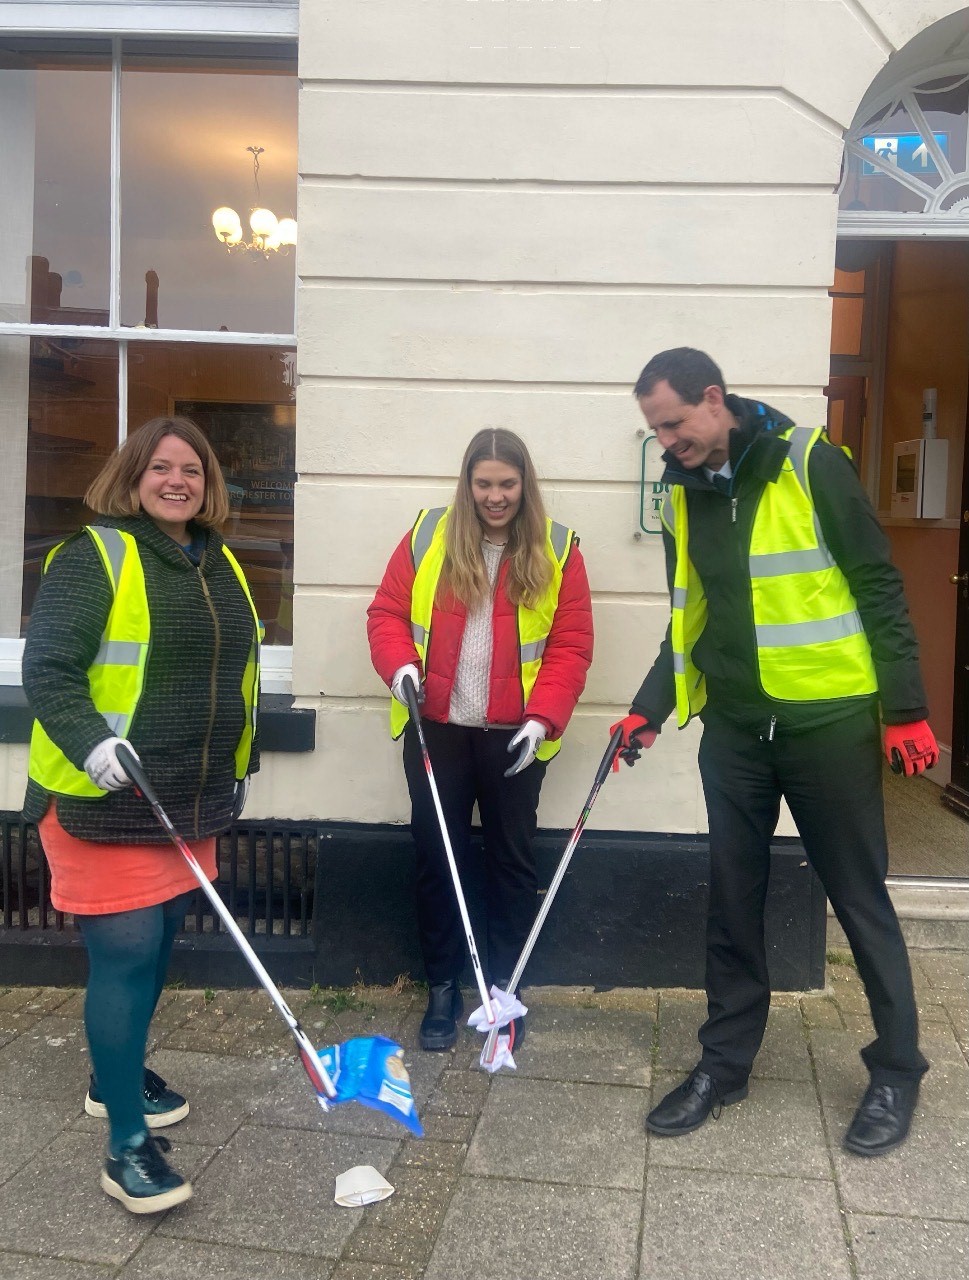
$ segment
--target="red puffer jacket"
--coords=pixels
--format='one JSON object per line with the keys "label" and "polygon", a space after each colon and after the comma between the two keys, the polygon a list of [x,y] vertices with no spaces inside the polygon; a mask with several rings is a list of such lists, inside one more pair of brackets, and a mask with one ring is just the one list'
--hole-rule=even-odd
{"label": "red puffer jacket", "polygon": [[[493,617],[493,654],[487,722],[496,725],[519,725],[528,717],[545,723],[550,741],[560,738],[583,690],[593,651],[593,628],[590,592],[583,559],[575,541],[564,568],[558,604],[537,678],[525,709],[523,702],[518,652],[517,609],[509,600],[504,589],[508,566],[504,561],[499,570]],[[411,663],[421,666],[411,637],[410,606],[415,574],[409,530],[394,552],[368,612],[368,634],[373,665],[388,687],[398,668]],[[433,609],[427,669],[424,673],[426,699],[423,712],[428,719],[447,723],[452,690],[466,619],[466,608],[448,592],[440,588]]]}

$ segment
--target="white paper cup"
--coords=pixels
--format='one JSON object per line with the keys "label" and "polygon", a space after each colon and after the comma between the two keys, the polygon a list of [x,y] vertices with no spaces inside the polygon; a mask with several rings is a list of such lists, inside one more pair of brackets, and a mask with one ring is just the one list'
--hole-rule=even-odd
{"label": "white paper cup", "polygon": [[357,1166],[336,1176],[334,1202],[344,1207],[359,1207],[386,1199],[394,1192],[394,1187],[389,1184],[373,1166]]}

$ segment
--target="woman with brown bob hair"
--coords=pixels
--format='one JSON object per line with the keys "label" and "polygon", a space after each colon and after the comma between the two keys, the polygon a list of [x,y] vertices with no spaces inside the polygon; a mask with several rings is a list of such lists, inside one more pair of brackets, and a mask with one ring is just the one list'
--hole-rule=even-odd
{"label": "woman with brown bob hair", "polygon": [[[425,1050],[445,1050],[455,1043],[463,1004],[458,982],[464,965],[464,935],[416,734],[404,705],[403,680],[409,676],[421,694],[423,727],[458,868],[470,857],[472,809],[477,802],[482,826],[487,916],[488,966],[493,984],[504,990],[537,911],[537,879],[532,847],[542,780],[585,684],[593,643],[590,592],[575,532],[547,518],[533,463],[522,440],[510,430],[491,428],[476,433],[465,451],[454,501],[448,508],[425,509],[395,550],[367,615],[373,665],[392,691],[391,728],[394,738],[404,735],[403,758],[412,807],[411,827],[417,854],[417,915],[429,989],[428,1007],[420,1029],[420,1044]],[[510,1050],[522,1033],[520,1019],[510,1026]]]}
{"label": "woman with brown bob hair", "polygon": [[254,736],[258,683],[259,624],[245,577],[217,531],[230,507],[215,453],[198,427],[186,418],[160,416],[133,432],[107,463],[84,497],[97,518],[50,553],[28,629],[23,662],[23,683],[34,714],[24,817],[36,822],[51,872],[51,899],[56,910],[73,913],[89,954],[85,1020],[92,1070],[84,1111],[108,1120],[109,1134],[101,1187],[134,1214],[160,1212],[189,1198],[192,1188],[164,1159],[167,1142],[153,1133],[186,1117],[190,1104],[144,1065],[148,1028],[166,977],[174,936],[182,922],[194,876],[160,830],[146,801],[134,791],[116,753],[122,744],[141,760],[166,809],[210,878],[216,878],[216,836],[242,811],[249,774],[258,767]]}

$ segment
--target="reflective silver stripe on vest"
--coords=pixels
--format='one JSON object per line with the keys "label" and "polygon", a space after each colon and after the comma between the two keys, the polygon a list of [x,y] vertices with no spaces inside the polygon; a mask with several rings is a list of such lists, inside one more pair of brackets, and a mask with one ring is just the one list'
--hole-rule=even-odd
{"label": "reflective silver stripe on vest", "polygon": [[138,666],[144,646],[137,642],[127,641],[111,641],[103,640],[95,658],[95,665]]}
{"label": "reflective silver stripe on vest", "polygon": [[750,577],[755,578],[776,577],[788,574],[822,571],[833,567],[835,562],[826,546],[820,546],[816,548],[750,555],[749,560]]}
{"label": "reflective silver stripe on vest", "polygon": [[117,592],[122,567],[126,552],[126,545],[120,532],[116,528],[96,526],[90,526],[93,532],[99,536],[104,545],[108,558],[111,570],[112,580],[111,584],[113,593]]}
{"label": "reflective silver stripe on vest", "polygon": [[688,595],[687,588],[683,587],[674,587],[672,594],[672,608],[686,609]]}
{"label": "reflective silver stripe on vest", "polygon": [[114,736],[122,736],[125,729],[129,722],[129,717],[122,713],[114,713],[100,712]]}
{"label": "reflective silver stripe on vest", "polygon": [[552,520],[549,534],[554,555],[556,559],[560,564],[568,548],[569,538],[569,528]]}
{"label": "reflective silver stripe on vest", "polygon": [[674,651],[673,656],[673,669],[676,674],[685,675],[686,673],[685,655]]}
{"label": "reflective silver stripe on vest", "polygon": [[851,611],[831,618],[807,622],[761,625],[756,627],[757,645],[762,648],[800,646],[844,639],[863,632],[862,622],[858,611]]}
{"label": "reflective silver stripe on vest", "polygon": [[520,646],[520,659],[522,664],[540,659],[544,652],[546,645],[546,639],[540,639],[540,640],[526,644]]}
{"label": "reflective silver stripe on vest", "polygon": [[439,522],[446,512],[447,507],[441,507],[428,510],[415,533],[412,546],[415,570],[419,569],[422,561],[428,550]]}
{"label": "reflective silver stripe on vest", "polygon": [[425,628],[412,620],[411,626],[412,628],[412,637],[415,645],[422,648],[425,646],[427,638],[427,632]]}

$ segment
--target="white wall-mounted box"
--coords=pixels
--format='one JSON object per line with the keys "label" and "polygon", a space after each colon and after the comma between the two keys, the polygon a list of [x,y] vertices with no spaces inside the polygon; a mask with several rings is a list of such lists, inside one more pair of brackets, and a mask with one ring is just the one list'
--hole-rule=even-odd
{"label": "white wall-mounted box", "polygon": [[939,519],[946,517],[946,506],[948,440],[943,439],[921,439],[899,442],[894,445],[892,479],[891,516],[896,517]]}

